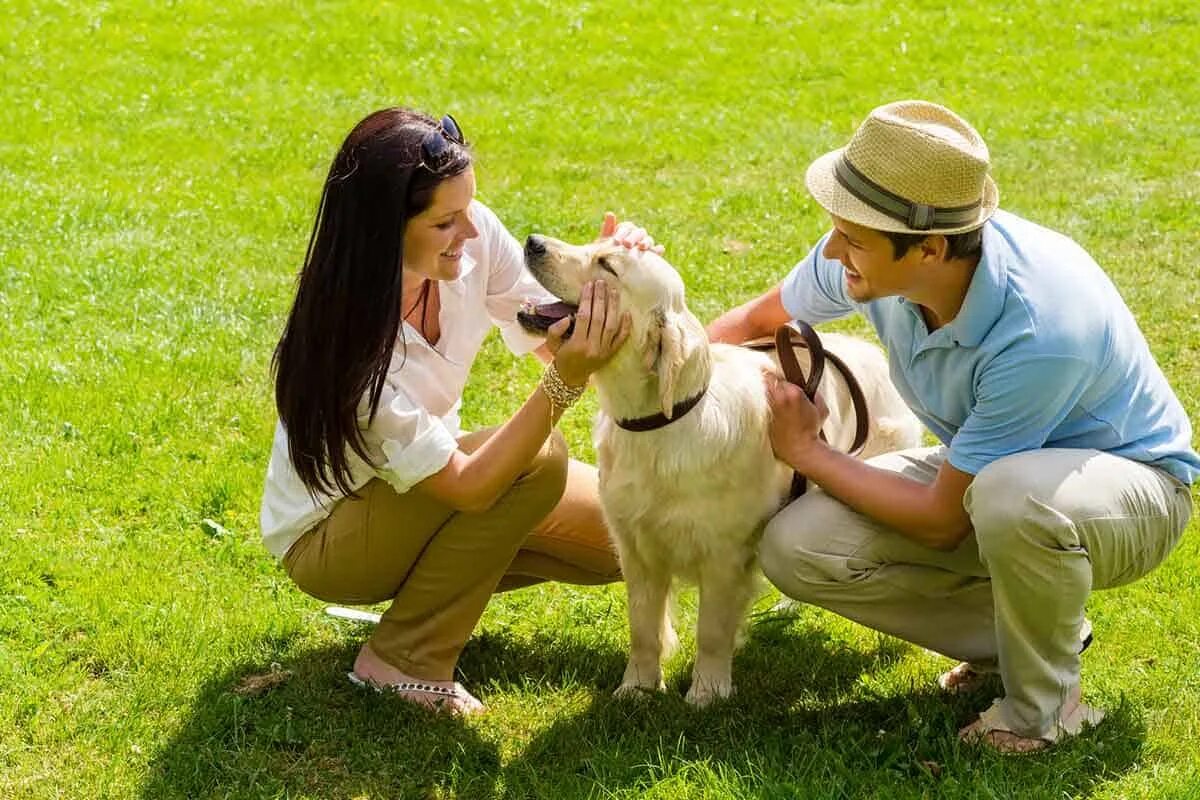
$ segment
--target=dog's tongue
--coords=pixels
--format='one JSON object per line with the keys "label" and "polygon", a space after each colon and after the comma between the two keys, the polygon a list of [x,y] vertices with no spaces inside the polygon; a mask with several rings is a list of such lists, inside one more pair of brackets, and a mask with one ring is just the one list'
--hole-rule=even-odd
{"label": "dog's tongue", "polygon": [[542,304],[529,304],[517,312],[517,320],[527,327],[540,331],[544,331],[565,317],[573,315],[577,310],[577,306],[561,301]]}

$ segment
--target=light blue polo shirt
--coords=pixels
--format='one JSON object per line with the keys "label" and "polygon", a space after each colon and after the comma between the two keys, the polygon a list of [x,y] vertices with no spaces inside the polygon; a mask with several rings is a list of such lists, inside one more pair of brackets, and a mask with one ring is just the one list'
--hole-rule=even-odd
{"label": "light blue polo shirt", "polygon": [[828,234],[781,284],[783,306],[795,318],[818,324],[859,310],[871,321],[888,353],[891,376],[903,398],[922,421],[949,448],[948,461],[963,473],[976,474],[992,461],[1011,454],[1042,448],[1096,449],[1160,467],[1188,485],[1200,474],[1200,459],[1191,447],[1192,428],[1183,408],[1154,359],[1135,319],[1106,274],[1079,245],[1062,235],[1000,210],[984,226],[983,255],[955,320],[930,334],[917,305],[895,296],[858,304],[847,296],[842,262],[821,256]]}

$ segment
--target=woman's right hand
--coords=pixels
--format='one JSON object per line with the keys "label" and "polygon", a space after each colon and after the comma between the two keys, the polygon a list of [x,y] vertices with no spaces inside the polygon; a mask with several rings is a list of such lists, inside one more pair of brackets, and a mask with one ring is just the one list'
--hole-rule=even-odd
{"label": "woman's right hand", "polygon": [[583,386],[591,374],[608,362],[629,335],[631,324],[631,316],[620,312],[619,292],[616,286],[609,286],[601,279],[584,284],[582,289],[572,335],[564,342],[562,338],[571,323],[570,318],[564,318],[549,328],[547,334],[547,347],[554,356],[555,368],[563,381],[570,386]]}

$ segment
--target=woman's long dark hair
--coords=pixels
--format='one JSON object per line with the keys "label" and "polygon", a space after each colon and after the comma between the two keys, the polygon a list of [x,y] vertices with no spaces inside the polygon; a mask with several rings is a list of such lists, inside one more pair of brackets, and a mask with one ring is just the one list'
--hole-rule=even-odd
{"label": "woman's long dark hair", "polygon": [[351,131],[334,159],[325,183],[292,307],[272,361],[277,409],[287,435],[290,458],[300,479],[311,493],[352,493],[347,447],[370,462],[358,420],[358,406],[367,393],[371,418],[376,413],[397,337],[401,331],[403,241],[408,220],[428,208],[437,185],[469,168],[472,159],[467,149],[447,140],[448,150],[438,155],[436,170],[424,163],[421,143],[430,135],[442,135],[439,123],[424,114],[401,108],[388,108],[369,115]]}

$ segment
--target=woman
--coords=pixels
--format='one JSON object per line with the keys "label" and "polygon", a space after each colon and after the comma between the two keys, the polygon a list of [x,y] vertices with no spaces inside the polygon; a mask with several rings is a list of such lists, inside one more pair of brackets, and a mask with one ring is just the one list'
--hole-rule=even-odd
{"label": "woman", "polygon": [[[302,591],[325,601],[361,604],[392,601],[348,675],[356,683],[391,689],[409,701],[456,713],[479,712],[481,703],[452,678],[458,656],[493,592],[550,579],[591,585],[620,579],[599,509],[594,468],[567,458],[564,441],[553,425],[628,335],[629,319],[619,313],[616,293],[599,281],[584,288],[573,332],[565,342],[567,318],[552,327],[540,353],[549,363],[539,385],[511,418],[497,428],[461,435],[457,416],[469,369],[489,329],[496,324],[513,353],[529,352],[542,342],[521,332],[514,315],[527,299],[550,300],[524,268],[522,249],[490,210],[476,200],[472,159],[457,124],[448,115],[440,123],[412,110],[391,108],[367,116],[347,137],[329,171],[293,306],[273,360],[279,417],[261,510],[264,541]],[[644,231],[606,216],[602,232],[639,248],[654,246]]]}

